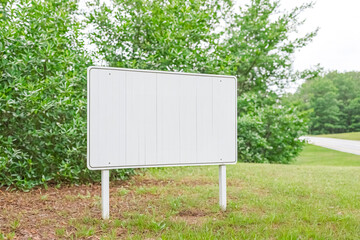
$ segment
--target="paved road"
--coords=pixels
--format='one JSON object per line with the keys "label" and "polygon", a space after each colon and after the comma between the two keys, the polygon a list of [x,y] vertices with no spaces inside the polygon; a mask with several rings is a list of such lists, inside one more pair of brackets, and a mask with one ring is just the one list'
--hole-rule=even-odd
{"label": "paved road", "polygon": [[308,141],[308,143],[327,148],[339,151],[360,155],[360,141],[348,140],[339,139],[331,138],[315,137],[305,136],[300,138]]}

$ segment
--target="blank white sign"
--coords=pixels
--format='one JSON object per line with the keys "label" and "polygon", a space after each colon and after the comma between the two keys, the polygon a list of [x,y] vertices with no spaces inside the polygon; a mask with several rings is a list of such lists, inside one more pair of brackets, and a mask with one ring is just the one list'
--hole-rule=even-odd
{"label": "blank white sign", "polygon": [[227,76],[152,71],[99,67],[89,67],[88,72],[88,136],[87,140],[88,148],[87,164],[89,169],[95,170],[108,169],[168,166],[203,165],[213,165],[237,163],[237,115],[236,111],[237,83],[235,76]]}

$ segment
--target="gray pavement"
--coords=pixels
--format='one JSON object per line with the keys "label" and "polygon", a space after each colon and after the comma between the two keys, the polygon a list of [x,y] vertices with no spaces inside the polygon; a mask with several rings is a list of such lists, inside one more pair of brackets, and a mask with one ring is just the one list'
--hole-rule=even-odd
{"label": "gray pavement", "polygon": [[308,143],[327,148],[339,151],[360,155],[360,141],[348,140],[331,138],[317,137],[303,136],[305,137],[301,137],[301,139],[305,139]]}

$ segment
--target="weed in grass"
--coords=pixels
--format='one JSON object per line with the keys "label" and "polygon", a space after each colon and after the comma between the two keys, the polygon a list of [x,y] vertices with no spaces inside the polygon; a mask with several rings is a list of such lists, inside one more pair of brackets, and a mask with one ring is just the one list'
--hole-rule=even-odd
{"label": "weed in grass", "polygon": [[156,232],[158,232],[164,230],[166,227],[167,226],[164,220],[162,221],[157,221],[153,220],[150,224],[149,226],[149,230]]}
{"label": "weed in grass", "polygon": [[41,201],[45,201],[48,200],[48,196],[46,193],[44,196],[43,194],[40,198]]}
{"label": "weed in grass", "polygon": [[117,233],[116,229],[112,229],[110,233],[110,234],[107,235],[102,238],[104,240],[115,240],[119,239],[119,237]]}
{"label": "weed in grass", "polygon": [[154,220],[153,218],[147,215],[140,213],[136,213],[131,215],[131,219],[128,222],[127,226],[133,226],[137,229],[141,231],[143,231],[149,228],[149,224]]}
{"label": "weed in grass", "polygon": [[84,224],[91,225],[95,225],[99,224],[100,220],[96,218],[93,218],[89,216],[86,216],[82,218],[82,223]]}
{"label": "weed in grass", "polygon": [[16,235],[15,232],[12,232],[5,234],[1,232],[0,233],[0,240],[10,240],[14,239]]}
{"label": "weed in grass", "polygon": [[124,196],[126,195],[131,191],[123,187],[120,188],[118,188],[117,191],[117,195],[120,196]]}
{"label": "weed in grass", "polygon": [[12,231],[16,231],[19,227],[20,225],[20,221],[17,219],[16,219],[12,221],[10,225],[10,227]]}
{"label": "weed in grass", "polygon": [[145,187],[141,186],[137,188],[136,187],[135,192],[136,194],[140,194],[141,195],[146,194],[150,194],[155,195],[157,192],[157,187],[153,186],[155,187]]}
{"label": "weed in grass", "polygon": [[55,219],[51,219],[45,218],[47,219],[41,219],[41,225],[44,225],[42,226],[47,225],[52,225],[56,223],[56,220]]}
{"label": "weed in grass", "polygon": [[117,219],[115,219],[112,224],[113,227],[118,228],[123,226],[123,224],[121,220]]}
{"label": "weed in grass", "polygon": [[88,193],[85,195],[79,194],[77,195],[77,199],[87,199],[91,198],[91,196],[90,192],[86,192]]}
{"label": "weed in grass", "polygon": [[63,228],[57,228],[59,229],[55,229],[55,234],[59,237],[64,237],[66,232],[67,231]]}
{"label": "weed in grass", "polygon": [[95,207],[100,208],[101,206],[101,197],[96,195],[92,198],[94,199],[93,203]]}
{"label": "weed in grass", "polygon": [[65,195],[65,199],[69,201],[75,201],[84,199],[88,199],[92,197],[91,196],[90,192],[86,192],[88,193],[85,195],[80,194],[76,195]]}
{"label": "weed in grass", "polygon": [[178,212],[179,210],[183,205],[183,198],[181,197],[176,197],[171,199],[170,198],[169,206],[170,204],[170,209],[174,212]]}
{"label": "weed in grass", "polygon": [[77,238],[81,238],[90,237],[94,235],[95,231],[93,227],[81,226],[80,226],[79,230],[78,228],[75,234]]}
{"label": "weed in grass", "polygon": [[102,221],[100,225],[100,227],[103,231],[107,231],[105,230],[109,229],[110,226],[108,220],[104,220],[106,221]]}

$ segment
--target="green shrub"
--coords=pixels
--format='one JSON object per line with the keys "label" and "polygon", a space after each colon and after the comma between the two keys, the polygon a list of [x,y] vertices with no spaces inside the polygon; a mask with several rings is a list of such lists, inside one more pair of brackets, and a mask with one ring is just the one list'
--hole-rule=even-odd
{"label": "green shrub", "polygon": [[[288,36],[296,30],[300,22],[297,16],[312,4],[308,4],[279,15],[279,2],[270,0],[253,0],[239,12],[234,10],[232,1],[178,0],[173,2],[136,0],[116,0],[110,5],[100,5],[97,0],[90,4],[90,11],[82,16],[93,30],[86,35],[97,50],[94,56],[111,66],[122,67],[235,75],[238,79],[240,103],[248,101],[239,118],[239,156],[242,161],[263,162],[286,162],[299,151],[301,145],[296,139],[302,131],[301,118],[296,117],[296,111],[291,108],[281,109],[274,101],[260,106],[249,104],[256,98],[246,92],[259,92],[258,97],[267,92],[270,85],[282,89],[295,76],[291,69],[291,57],[294,52],[309,43],[315,35],[316,31],[289,41]],[[82,182],[99,179],[99,173],[86,169],[86,68],[92,63],[84,51],[81,31],[84,27],[77,19],[77,5],[75,0],[18,0],[8,1],[0,1],[0,172],[0,185],[13,186],[25,189],[50,182]],[[123,178],[131,174],[132,170],[117,171],[112,177]],[[220,27],[225,22],[226,28]]]}
{"label": "green shrub", "polygon": [[[95,181],[100,179],[98,172],[87,170],[86,163],[86,69],[91,62],[82,50],[83,44],[79,39],[80,26],[72,15],[77,9],[75,1],[38,1],[30,1],[10,2],[5,6],[6,18],[0,22],[0,146],[0,185],[13,186],[23,189],[28,189],[41,184],[66,182],[77,183],[75,182]],[[117,171],[112,177],[125,177],[133,170]]]}
{"label": "green shrub", "polygon": [[238,110],[239,114],[238,121],[238,155],[239,161],[247,162],[266,163],[289,163],[301,150],[303,146],[303,142],[297,138],[306,133],[306,113],[301,113],[294,107],[282,106],[276,102],[275,97],[269,96],[261,96],[249,93],[241,96],[238,100]]}

